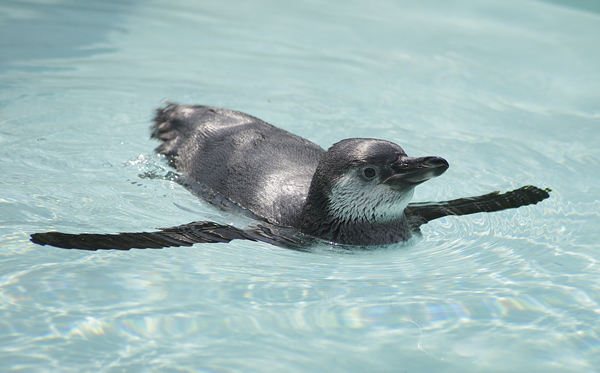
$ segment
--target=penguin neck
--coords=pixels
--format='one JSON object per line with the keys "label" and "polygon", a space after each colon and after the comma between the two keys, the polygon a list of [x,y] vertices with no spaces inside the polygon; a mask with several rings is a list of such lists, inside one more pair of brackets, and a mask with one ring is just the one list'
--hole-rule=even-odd
{"label": "penguin neck", "polygon": [[346,179],[342,178],[331,187],[312,183],[300,220],[300,230],[306,234],[340,244],[367,246],[392,244],[409,240],[412,234],[404,211],[413,195],[413,189],[407,190],[404,194],[394,190],[385,185],[377,185],[370,188],[361,188],[354,184],[351,178]]}
{"label": "penguin neck", "polygon": [[333,214],[329,211],[320,209],[311,203],[307,203],[303,212],[300,229],[305,234],[335,243],[351,245],[366,246],[372,246],[392,244],[407,241],[413,236],[406,216],[403,214],[392,220],[382,222],[376,221],[341,219]]}

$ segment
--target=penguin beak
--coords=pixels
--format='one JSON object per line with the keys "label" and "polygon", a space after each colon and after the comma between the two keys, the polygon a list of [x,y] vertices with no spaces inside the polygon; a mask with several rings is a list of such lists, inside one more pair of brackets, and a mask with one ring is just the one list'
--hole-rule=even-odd
{"label": "penguin beak", "polygon": [[442,175],[449,167],[448,163],[444,158],[429,156],[431,157],[420,157],[418,158],[402,157],[396,162],[391,165],[392,174],[383,181],[385,183],[398,181],[403,183],[415,185],[422,183],[432,178]]}

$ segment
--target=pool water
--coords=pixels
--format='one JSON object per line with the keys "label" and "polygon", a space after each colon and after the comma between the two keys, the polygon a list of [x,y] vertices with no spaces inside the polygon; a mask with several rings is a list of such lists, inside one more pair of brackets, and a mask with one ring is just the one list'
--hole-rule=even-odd
{"label": "pool water", "polygon": [[[269,0],[202,2],[187,0],[120,1],[6,0],[0,7],[0,370],[30,372],[502,372],[596,372],[600,366],[600,70],[600,7],[589,1],[530,0],[484,1],[279,1]],[[172,181],[143,177],[149,172],[164,176],[169,170],[164,159],[152,154],[158,143],[148,138],[153,111],[164,100],[241,110],[326,147],[345,137],[376,137],[399,143],[410,156],[437,155],[450,161],[448,172],[416,188],[415,201],[444,200],[513,189],[529,184],[552,189],[551,197],[537,205],[490,214],[441,218],[422,227],[423,237],[411,245],[397,245],[367,253],[346,256],[336,251],[297,252],[258,242],[236,242],[157,250],[88,252],[33,245],[28,238],[34,232],[103,233],[146,231],[204,219],[244,225],[243,219],[212,208]]]}

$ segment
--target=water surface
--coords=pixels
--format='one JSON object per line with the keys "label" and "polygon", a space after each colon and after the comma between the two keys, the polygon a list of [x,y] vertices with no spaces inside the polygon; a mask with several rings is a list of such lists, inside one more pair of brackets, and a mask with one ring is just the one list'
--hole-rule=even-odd
{"label": "water surface", "polygon": [[[0,5],[0,314],[0,360],[4,369],[26,371],[230,372],[309,371],[338,372],[434,372],[597,371],[600,361],[600,259],[598,227],[600,223],[600,102],[600,14],[590,2],[526,1],[313,1],[283,2],[101,1],[6,1]],[[148,230],[202,220],[242,223],[202,202],[174,182],[139,177],[146,172],[167,173],[165,161],[151,154],[157,143],[148,138],[153,109],[165,101],[205,104],[243,111],[325,146],[347,137],[375,137],[397,142],[412,156],[438,155],[452,165],[444,175],[417,188],[415,201],[442,200],[507,190],[530,184],[553,189],[551,198],[537,205],[492,214],[442,218],[423,227],[423,238],[410,247],[398,245],[367,254],[345,255],[325,250],[306,254],[250,241],[157,250],[82,252],[37,246],[29,242],[29,233],[48,231],[109,233]]]}

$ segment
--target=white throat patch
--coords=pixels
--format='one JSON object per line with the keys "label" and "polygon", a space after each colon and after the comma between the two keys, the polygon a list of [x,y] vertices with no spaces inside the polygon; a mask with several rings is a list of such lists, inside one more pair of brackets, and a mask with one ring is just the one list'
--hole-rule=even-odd
{"label": "white throat patch", "polygon": [[339,179],[335,184],[329,197],[331,212],[338,218],[342,220],[363,221],[382,223],[400,219],[403,214],[405,209],[412,198],[414,193],[414,188],[409,188],[404,192],[394,190],[387,185],[363,180],[356,174],[346,174]]}

